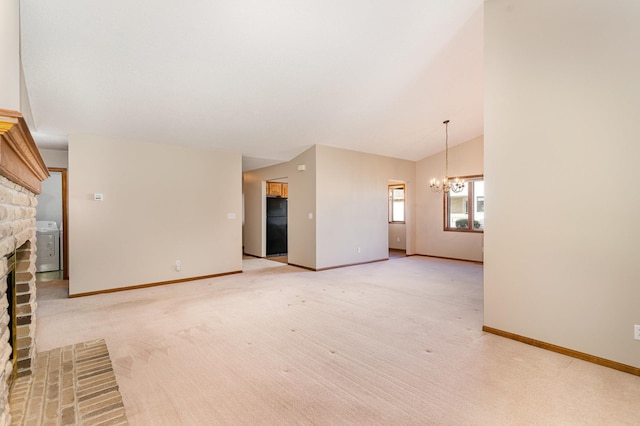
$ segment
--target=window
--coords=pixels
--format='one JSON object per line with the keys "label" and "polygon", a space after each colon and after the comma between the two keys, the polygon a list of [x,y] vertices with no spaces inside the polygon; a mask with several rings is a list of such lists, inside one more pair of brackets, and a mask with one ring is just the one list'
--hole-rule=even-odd
{"label": "window", "polygon": [[453,192],[445,193],[445,230],[451,231],[484,232],[484,181],[482,176],[472,176],[470,177],[464,177],[465,181],[465,186],[461,192],[455,193]]}
{"label": "window", "polygon": [[398,222],[405,223],[405,186],[401,184],[399,185],[389,185],[389,222],[391,223]]}

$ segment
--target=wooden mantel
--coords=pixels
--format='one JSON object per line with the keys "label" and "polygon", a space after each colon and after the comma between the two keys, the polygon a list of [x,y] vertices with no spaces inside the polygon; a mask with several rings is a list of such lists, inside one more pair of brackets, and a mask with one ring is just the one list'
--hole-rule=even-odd
{"label": "wooden mantel", "polygon": [[42,181],[49,177],[49,173],[24,119],[20,112],[0,109],[0,175],[28,189],[36,194],[40,194]]}

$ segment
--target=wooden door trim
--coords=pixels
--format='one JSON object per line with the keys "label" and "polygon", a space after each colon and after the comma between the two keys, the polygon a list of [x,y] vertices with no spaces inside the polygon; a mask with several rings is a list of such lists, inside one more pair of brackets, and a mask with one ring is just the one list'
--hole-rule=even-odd
{"label": "wooden door trim", "polygon": [[68,199],[67,176],[67,168],[48,167],[49,172],[60,172],[62,179],[62,226],[63,230],[62,234],[63,250],[63,280],[69,280],[69,270],[68,266],[69,262],[68,225]]}

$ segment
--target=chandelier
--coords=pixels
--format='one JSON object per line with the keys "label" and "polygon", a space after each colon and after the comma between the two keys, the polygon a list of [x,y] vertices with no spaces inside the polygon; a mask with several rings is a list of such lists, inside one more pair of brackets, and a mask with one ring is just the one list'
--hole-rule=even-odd
{"label": "chandelier", "polygon": [[446,147],[445,154],[445,175],[442,181],[432,178],[430,182],[430,187],[432,191],[438,193],[442,192],[447,193],[451,191],[457,193],[463,190],[465,185],[465,181],[458,178],[451,180],[449,179],[448,170],[448,128],[449,120],[446,120],[442,123],[445,124],[445,143]]}

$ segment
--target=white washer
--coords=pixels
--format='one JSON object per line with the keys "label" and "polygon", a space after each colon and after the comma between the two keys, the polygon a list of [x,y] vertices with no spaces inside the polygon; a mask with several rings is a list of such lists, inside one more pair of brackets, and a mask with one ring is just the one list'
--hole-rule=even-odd
{"label": "white washer", "polygon": [[60,269],[60,258],[59,254],[60,248],[59,240],[60,234],[55,221],[36,221],[36,249],[36,272],[56,271]]}

